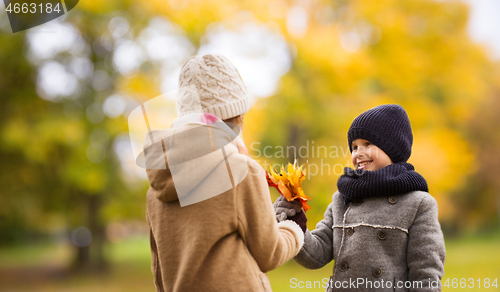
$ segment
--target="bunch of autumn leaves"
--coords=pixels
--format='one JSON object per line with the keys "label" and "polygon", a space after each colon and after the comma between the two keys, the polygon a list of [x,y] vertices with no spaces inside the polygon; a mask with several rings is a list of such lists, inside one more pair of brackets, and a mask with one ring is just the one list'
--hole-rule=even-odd
{"label": "bunch of autumn leaves", "polygon": [[278,190],[278,192],[282,195],[290,202],[295,200],[299,200],[302,205],[303,210],[306,211],[310,209],[310,206],[306,203],[311,197],[306,196],[301,186],[302,181],[305,179],[306,171],[303,165],[298,167],[296,159],[293,165],[289,162],[286,168],[282,165],[280,171],[276,171],[270,167],[270,172],[266,171],[266,175],[267,181],[269,186],[274,187]]}

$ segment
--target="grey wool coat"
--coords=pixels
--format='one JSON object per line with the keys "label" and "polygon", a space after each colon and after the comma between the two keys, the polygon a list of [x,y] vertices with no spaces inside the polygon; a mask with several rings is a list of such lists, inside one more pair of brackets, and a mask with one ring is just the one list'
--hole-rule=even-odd
{"label": "grey wool coat", "polygon": [[318,223],[314,231],[306,230],[304,245],[294,260],[308,269],[318,269],[335,260],[332,276],[327,284],[323,284],[327,291],[441,291],[441,279],[444,273],[445,248],[443,236],[438,219],[438,207],[435,199],[428,192],[415,191],[405,194],[387,197],[368,198],[345,205],[340,193],[336,192],[324,215],[324,219]]}

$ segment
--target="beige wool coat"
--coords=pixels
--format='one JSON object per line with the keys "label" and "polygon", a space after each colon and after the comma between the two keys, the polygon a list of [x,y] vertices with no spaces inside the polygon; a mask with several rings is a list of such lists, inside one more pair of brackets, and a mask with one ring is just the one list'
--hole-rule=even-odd
{"label": "beige wool coat", "polygon": [[[152,270],[157,292],[170,291],[272,291],[266,272],[276,268],[294,257],[303,245],[304,235],[299,226],[292,221],[276,222],[269,189],[263,168],[255,161],[247,156],[238,153],[237,149],[226,147],[225,153],[232,165],[246,165],[249,173],[234,187],[216,196],[196,203],[181,207],[172,176],[171,169],[147,169],[150,186],[147,195],[147,217],[150,229],[150,237],[152,261]],[[180,155],[207,141],[196,141],[201,135],[191,135],[188,140],[177,143],[172,143]],[[211,173],[227,169],[227,164],[223,161],[210,162]],[[193,192],[200,186],[193,183]]]}

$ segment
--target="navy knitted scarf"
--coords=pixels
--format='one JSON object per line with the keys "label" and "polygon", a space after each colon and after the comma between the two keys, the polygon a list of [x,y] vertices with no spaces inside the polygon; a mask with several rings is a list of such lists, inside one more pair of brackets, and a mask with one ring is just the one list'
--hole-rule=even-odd
{"label": "navy knitted scarf", "polygon": [[428,192],[428,188],[426,180],[418,173],[414,169],[413,165],[405,162],[399,162],[374,171],[359,170],[355,170],[348,167],[344,168],[344,174],[338,179],[337,186],[346,204],[353,201],[367,198],[389,196],[406,193],[413,191],[423,191]]}

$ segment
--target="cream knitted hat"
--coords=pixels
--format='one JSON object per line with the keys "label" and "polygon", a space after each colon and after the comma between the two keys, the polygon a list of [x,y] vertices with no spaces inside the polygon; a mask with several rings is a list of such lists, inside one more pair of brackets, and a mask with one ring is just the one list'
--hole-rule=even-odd
{"label": "cream knitted hat", "polygon": [[[181,92],[177,104],[178,111],[180,116],[195,112],[211,113],[223,120],[235,117],[245,113],[250,109],[250,100],[245,86],[237,70],[231,62],[225,56],[214,54],[209,54],[201,56],[197,55],[189,58],[184,64],[180,72],[179,85]],[[196,87],[196,95],[191,91],[184,89]]]}

